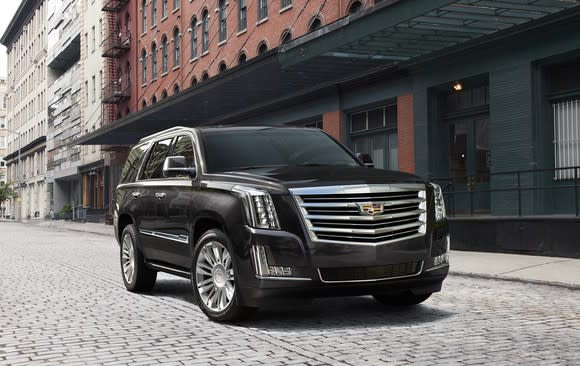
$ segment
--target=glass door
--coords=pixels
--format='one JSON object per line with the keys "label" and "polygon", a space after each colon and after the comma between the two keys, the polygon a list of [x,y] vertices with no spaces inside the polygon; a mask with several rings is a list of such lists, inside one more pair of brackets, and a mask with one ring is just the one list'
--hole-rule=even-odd
{"label": "glass door", "polygon": [[489,189],[491,158],[489,138],[489,119],[487,115],[475,116],[448,121],[449,171],[449,176],[453,184],[446,190],[454,192],[451,196],[448,204],[453,212],[461,214],[478,213],[486,213],[490,211],[490,196]]}

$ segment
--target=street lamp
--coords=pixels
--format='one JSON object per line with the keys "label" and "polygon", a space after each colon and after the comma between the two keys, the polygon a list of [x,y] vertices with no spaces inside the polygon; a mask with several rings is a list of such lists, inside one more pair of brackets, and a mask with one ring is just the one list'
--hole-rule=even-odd
{"label": "street lamp", "polygon": [[20,132],[8,129],[5,129],[7,132],[15,134],[18,136],[18,162],[16,175],[17,181],[17,190],[18,194],[17,201],[17,220],[20,221],[22,217],[21,212],[21,191],[22,177],[21,173],[22,169],[21,164],[22,166],[21,155],[21,134]]}

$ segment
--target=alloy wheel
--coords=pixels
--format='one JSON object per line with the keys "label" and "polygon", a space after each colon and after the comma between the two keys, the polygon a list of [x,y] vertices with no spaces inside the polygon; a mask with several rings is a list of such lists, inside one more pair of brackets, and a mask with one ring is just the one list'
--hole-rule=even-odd
{"label": "alloy wheel", "polygon": [[195,275],[196,286],[201,299],[206,307],[210,310],[216,312],[222,312],[233,302],[235,290],[234,274],[231,256],[227,248],[217,241],[211,241],[203,246],[199,252],[196,262]]}
{"label": "alloy wheel", "polygon": [[123,274],[126,282],[130,284],[133,282],[134,273],[135,269],[135,256],[132,237],[128,234],[124,236],[122,244],[122,262]]}

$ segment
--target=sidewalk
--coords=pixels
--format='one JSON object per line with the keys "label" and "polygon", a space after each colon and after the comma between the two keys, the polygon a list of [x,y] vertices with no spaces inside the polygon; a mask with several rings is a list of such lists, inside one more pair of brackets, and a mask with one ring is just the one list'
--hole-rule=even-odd
{"label": "sidewalk", "polygon": [[[499,279],[562,286],[571,288],[580,289],[580,259],[509,254],[459,251],[451,251],[450,259],[451,263],[450,275],[457,275]],[[57,230],[67,230],[109,236],[114,240],[113,226],[109,225],[92,223],[85,223],[57,220],[30,220],[21,223],[25,225],[33,225],[51,228]]]}

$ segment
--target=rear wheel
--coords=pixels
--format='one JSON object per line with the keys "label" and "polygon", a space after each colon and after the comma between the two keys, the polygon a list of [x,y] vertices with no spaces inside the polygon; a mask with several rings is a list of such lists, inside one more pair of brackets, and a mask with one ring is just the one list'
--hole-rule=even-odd
{"label": "rear wheel", "polygon": [[139,250],[138,241],[137,230],[135,226],[131,224],[126,226],[123,231],[121,238],[120,257],[121,267],[124,284],[129,291],[135,292],[151,290],[154,286],[156,281],[157,272],[145,266],[144,258]]}
{"label": "rear wheel", "polygon": [[213,321],[230,321],[239,320],[249,315],[252,309],[239,305],[239,291],[236,283],[235,268],[232,258],[231,243],[228,237],[221,230],[213,229],[205,232],[197,242],[194,252],[191,275],[194,295],[199,307]]}
{"label": "rear wheel", "polygon": [[411,306],[419,304],[423,302],[428,299],[431,295],[431,293],[418,295],[415,295],[411,293],[406,293],[398,295],[392,295],[376,294],[372,296],[379,302],[386,305],[393,306]]}

